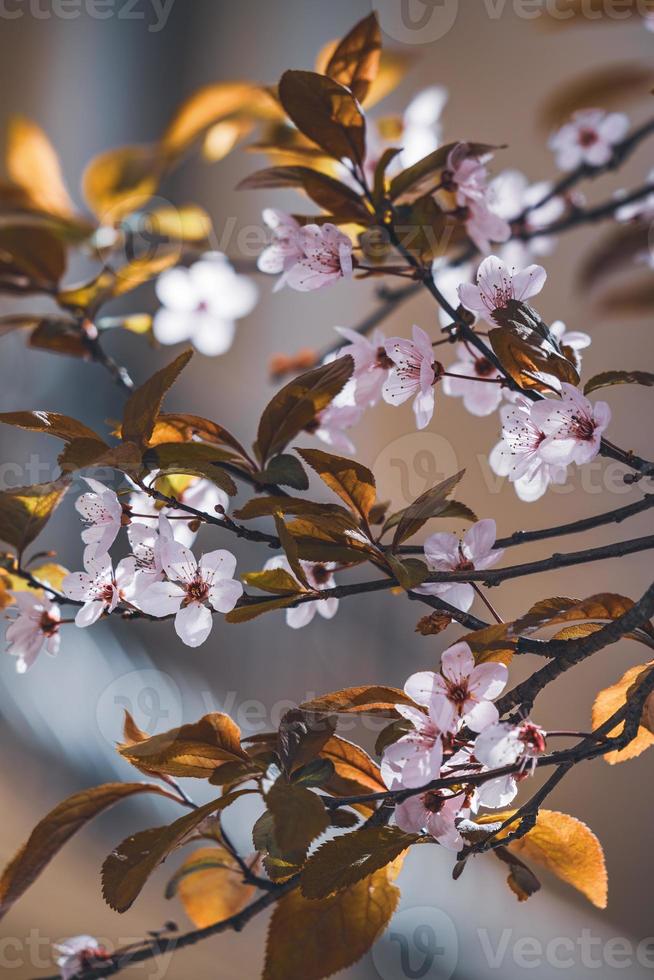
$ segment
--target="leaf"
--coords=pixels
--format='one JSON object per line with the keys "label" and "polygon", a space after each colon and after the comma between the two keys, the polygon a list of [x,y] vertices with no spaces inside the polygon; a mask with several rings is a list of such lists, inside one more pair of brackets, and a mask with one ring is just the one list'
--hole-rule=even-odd
{"label": "leaf", "polygon": [[429,518],[440,515],[447,505],[447,497],[463,477],[465,470],[461,470],[456,474],[446,479],[423,493],[410,505],[401,512],[392,542],[392,550],[396,550],[401,543],[416,533]]}
{"label": "leaf", "polygon": [[[233,449],[242,457],[247,458],[247,453],[238,440],[226,429],[217,423],[199,416],[188,414],[161,414],[157,416],[155,427],[150,441],[152,445],[158,442],[168,442],[177,441],[172,437],[171,432],[177,433],[179,441],[190,441],[195,437],[214,445],[226,445]],[[165,437],[156,438],[161,431],[165,431]]]}
{"label": "leaf", "polygon": [[387,563],[399,585],[407,591],[413,589],[422,584],[429,575],[429,569],[425,562],[415,558],[401,559],[389,552],[386,556]]}
{"label": "leaf", "polygon": [[495,857],[509,866],[510,870],[507,879],[507,883],[520,902],[524,901],[540,890],[541,886],[539,881],[530,868],[506,847],[498,846],[493,851]]}
{"label": "leaf", "polygon": [[537,602],[526,615],[520,618],[510,625],[510,633],[514,636],[530,633],[546,626],[578,620],[595,619],[615,620],[629,610],[634,604],[630,598],[618,594],[608,593],[600,593],[582,600],[560,597],[555,597]]}
{"label": "leaf", "polygon": [[446,613],[439,613],[435,611],[430,614],[423,616],[416,625],[415,631],[423,636],[437,635],[445,630],[451,624],[452,620],[450,616]]}
{"label": "leaf", "polygon": [[333,504],[323,504],[301,498],[296,498],[288,496],[267,496],[253,498],[245,503],[239,510],[234,511],[234,516],[242,520],[249,520],[267,516],[272,516],[276,513],[298,515],[316,518],[324,517],[341,527],[353,529],[355,525],[349,512],[339,505]]}
{"label": "leaf", "polygon": [[59,804],[37,824],[27,841],[6,867],[0,880],[0,917],[4,915],[14,903],[36,879],[51,860],[69,839],[90,820],[117,802],[132,795],[147,792],[170,797],[169,793],[163,788],[153,784],[139,783],[109,783],[76,793]]}
{"label": "leaf", "polygon": [[176,242],[208,244],[213,230],[211,218],[205,209],[195,204],[179,206],[165,205],[149,208],[147,212],[148,230],[154,236]]}
{"label": "leaf", "polygon": [[375,478],[369,469],[356,461],[314,449],[297,449],[299,455],[320,477],[327,486],[342,499],[351,510],[366,522],[376,499]]}
{"label": "leaf", "polygon": [[289,165],[269,168],[251,174],[237,185],[237,190],[253,190],[271,188],[301,188],[311,200],[329,214],[348,215],[355,221],[359,220],[367,224],[372,220],[371,212],[364,206],[359,195],[347,185],[324,173],[306,167]]}
{"label": "leaf", "polygon": [[122,424],[122,437],[124,441],[146,446],[152,434],[164,396],[192,357],[192,351],[188,350],[181,354],[172,362],[156,373],[130,395],[124,409]]}
{"label": "leaf", "polygon": [[66,268],[66,251],[59,237],[46,227],[5,225],[0,228],[0,288],[21,293],[42,291],[51,292],[62,277]]}
{"label": "leaf", "polygon": [[325,744],[320,753],[321,757],[330,761],[334,765],[335,775],[324,784],[324,790],[335,796],[344,796],[383,791],[387,788],[382,779],[379,767],[367,753],[357,745],[337,735],[333,735]]}
{"label": "leaf", "polygon": [[555,129],[567,122],[573,112],[593,106],[607,110],[616,109],[623,111],[628,101],[646,98],[651,91],[654,81],[654,75],[650,67],[643,63],[625,62],[595,68],[579,77],[567,82],[549,95],[541,111],[542,123],[549,129]]}
{"label": "leaf", "polygon": [[419,835],[405,833],[397,827],[370,827],[353,831],[322,844],[308,859],[301,873],[301,890],[306,899],[323,899],[352,885],[392,862],[409,847],[419,839]]}
{"label": "leaf", "polygon": [[199,442],[183,443],[174,442],[169,444],[163,443],[147,449],[143,456],[143,466],[150,471],[158,471],[161,476],[167,475],[184,474],[202,477],[213,482],[233,497],[237,492],[237,487],[230,475],[219,465],[224,462],[230,462],[235,459],[233,452]]}
{"label": "leaf", "polygon": [[350,89],[357,100],[362,103],[377,75],[380,61],[382,41],[377,15],[373,12],[356,24],[337,46],[324,69],[324,74]]}
{"label": "leaf", "polygon": [[[649,251],[649,227],[647,223],[629,222],[622,225],[613,225],[595,247],[591,249],[584,259],[579,272],[579,285],[586,289],[604,281],[607,276],[625,267],[631,268],[633,263],[641,256],[646,256]],[[616,198],[616,210],[621,202]]]}
{"label": "leaf", "polygon": [[309,485],[308,478],[301,464],[297,458],[289,454],[281,454],[272,458],[268,463],[264,471],[257,475],[257,480],[262,483],[287,486],[297,490],[307,490]]}
{"label": "leaf", "polygon": [[82,190],[87,203],[98,219],[104,224],[118,223],[129,214],[143,207],[157,190],[161,174],[162,162],[158,147],[151,145],[137,145],[111,149],[95,157],[87,166],[82,178]]}
{"label": "leaf", "polygon": [[351,356],[345,355],[330,363],[311,370],[295,378],[280,390],[267,405],[260,419],[255,450],[262,467],[269,457],[281,452],[294,437],[315,419],[316,414],[324,409],[341,390],[352,374],[354,366]]}
{"label": "leaf", "polygon": [[[642,674],[654,666],[654,660],[648,663],[638,665],[627,670],[615,684],[599,692],[594,702],[592,710],[592,721],[593,729],[601,726],[617,711],[626,703],[630,689],[639,679]],[[607,763],[611,765],[634,758],[654,744],[654,735],[641,722],[635,738],[623,749],[607,753],[603,756]],[[622,728],[620,724],[616,729],[611,732],[610,736],[618,735]]]}
{"label": "leaf", "polygon": [[6,424],[31,431],[43,432],[68,442],[78,439],[88,439],[102,442],[100,436],[83,423],[69,416],[59,413],[42,410],[33,410],[18,412],[0,413],[0,423]]}
{"label": "leaf", "polygon": [[243,882],[243,873],[227,848],[217,845],[197,849],[185,860],[168,884],[166,891],[167,899],[177,895],[183,904],[186,913],[196,928],[205,928],[241,912],[254,893],[256,886]]}
{"label": "leaf", "polygon": [[125,759],[146,773],[162,773],[173,776],[207,778],[218,768],[227,762],[249,762],[249,757],[240,744],[240,729],[226,714],[216,712],[204,716],[198,722],[185,725],[132,744],[119,745],[118,750]]}
{"label": "leaf", "polygon": [[171,251],[162,251],[151,257],[136,258],[114,271],[115,275],[115,280],[111,290],[112,298],[124,295],[143,284],[149,282],[165,270],[177,264],[179,260],[179,250],[175,248]]}
{"label": "leaf", "polygon": [[492,624],[487,627],[464,635],[461,640],[469,645],[476,664],[488,662],[499,662],[510,666],[517,644],[516,638],[508,635],[510,624]]}
{"label": "leaf", "polygon": [[414,702],[402,690],[391,687],[367,685],[342,689],[305,702],[300,705],[303,710],[327,713],[335,712],[352,713],[371,712],[395,715],[394,705],[397,703],[415,706]]}
{"label": "leaf", "polygon": [[38,484],[22,488],[14,488],[0,493],[0,539],[14,547],[20,556],[24,550],[40,533],[63,498],[69,486],[69,481],[66,477],[59,480],[43,484]]}
{"label": "leaf", "polygon": [[287,596],[282,596],[276,599],[269,599],[259,602],[249,602],[238,606],[224,616],[225,621],[229,623],[236,624],[250,621],[262,614],[267,612],[285,608],[295,603],[297,599],[297,595],[291,595]]}
{"label": "leaf", "polygon": [[550,341],[544,338],[536,331],[514,321],[510,327],[504,326],[490,330],[489,337],[491,345],[503,368],[516,383],[524,390],[551,391],[553,379],[576,386],[579,382],[579,376],[574,365],[556,349]]}
{"label": "leaf", "polygon": [[329,825],[330,821],[329,815],[319,796],[310,790],[297,784],[288,782],[285,776],[278,778],[266,795],[266,804],[273,818],[273,834],[276,842],[283,854],[306,850],[314,839],[323,833]]}
{"label": "leaf", "polygon": [[279,97],[285,111],[301,132],[337,160],[346,158],[361,166],[365,157],[365,119],[355,98],[347,88],[330,78],[313,72],[288,70],[283,74],[279,84]]}
{"label": "leaf", "polygon": [[289,572],[281,568],[265,570],[242,574],[243,581],[247,584],[258,589],[275,594],[296,596],[305,591]]}
{"label": "leaf", "polygon": [[187,836],[209,816],[224,809],[247,791],[238,791],[223,796],[195,809],[169,825],[142,831],[129,837],[116,847],[106,859],[102,867],[102,891],[106,902],[115,911],[124,912],[131,907],[151,874]]}
{"label": "leaf", "polygon": [[285,713],[280,722],[277,741],[277,752],[283,772],[290,776],[303,767],[314,761],[334,734],[336,723],[335,718],[322,714],[310,713],[297,708],[292,708]]}
{"label": "leaf", "polygon": [[174,156],[184,153],[192,143],[211,126],[223,119],[241,111],[255,108],[259,105],[267,104],[268,100],[259,88],[245,82],[223,82],[209,85],[199,89],[183,102],[173,117],[164,134],[161,143],[162,152],[168,156]]}
{"label": "leaf", "polygon": [[298,890],[291,891],[276,904],[269,927],[263,980],[288,980],[292,977],[300,977],[304,980],[320,980],[349,966],[361,958],[384,931],[396,908],[400,897],[399,889],[392,883],[396,873],[396,868],[377,870],[369,877],[329,898],[317,900],[306,900]]}
{"label": "leaf", "polygon": [[598,304],[598,312],[605,314],[623,313],[637,315],[650,314],[654,303],[654,283],[650,274],[647,278],[638,281],[625,287],[619,287],[601,296]]}
{"label": "leaf", "polygon": [[275,526],[279,540],[288,561],[294,576],[298,580],[305,590],[311,589],[309,583],[305,569],[299,558],[297,546],[295,540],[288,531],[286,524],[280,513],[274,513]]}
{"label": "leaf", "polygon": [[616,371],[605,371],[590,379],[584,386],[584,394],[588,394],[598,389],[610,386],[624,384],[635,384],[649,387],[654,386],[654,374],[642,371]]}
{"label": "leaf", "polygon": [[74,207],[66,188],[57,154],[42,129],[32,121],[20,116],[15,116],[10,119],[7,138],[6,169],[11,180],[25,189],[36,208],[66,218],[74,217]]}
{"label": "leaf", "polygon": [[89,359],[89,348],[82,330],[76,322],[60,318],[45,318],[36,325],[30,336],[28,343],[30,348],[47,351],[58,354]]}
{"label": "leaf", "polygon": [[[565,813],[541,809],[538,814],[535,826],[523,837],[507,845],[509,851],[544,867],[585,895],[594,906],[605,909],[607,902],[607,875],[602,847],[594,833],[581,821]],[[508,820],[515,811],[492,814],[492,822]],[[509,826],[508,831],[514,830],[516,826]],[[499,837],[505,836],[505,831]]]}

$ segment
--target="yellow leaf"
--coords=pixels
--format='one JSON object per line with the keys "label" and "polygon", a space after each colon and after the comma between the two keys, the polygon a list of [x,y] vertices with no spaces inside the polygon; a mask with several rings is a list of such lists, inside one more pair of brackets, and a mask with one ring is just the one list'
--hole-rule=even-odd
{"label": "yellow leaf", "polygon": [[298,453],[318,474],[326,485],[335,493],[356,513],[366,521],[376,498],[375,480],[371,470],[355,461],[318,450],[308,449],[299,449]]}
{"label": "yellow leaf", "polygon": [[197,849],[186,859],[169,883],[165,894],[169,898],[176,894],[180,899],[188,916],[197,928],[204,928],[238,913],[248,902],[254,893],[255,885],[244,883],[242,871],[232,856],[224,847],[219,845]]}
{"label": "yellow leaf", "polygon": [[252,131],[254,125],[252,121],[245,119],[231,119],[218,122],[209,129],[205,137],[202,149],[203,158],[211,163],[220,161],[230,153],[234,147]]}
{"label": "yellow leaf", "polygon": [[188,205],[180,207],[162,206],[148,210],[147,215],[149,228],[153,235],[183,242],[204,242],[210,237],[212,230],[211,218],[205,210],[197,205]]}
{"label": "yellow leaf", "polygon": [[95,157],[88,165],[83,175],[82,186],[85,199],[97,218],[105,225],[114,225],[127,215],[141,208],[155,194],[160,178],[162,165],[158,148],[151,145],[121,147],[109,150]]}
{"label": "yellow leaf", "polygon": [[119,746],[120,754],[139,769],[146,772],[160,772],[175,776],[206,778],[225,762],[249,763],[248,754],[240,746],[240,729],[227,715],[217,712],[206,715],[196,723],[188,724],[134,743],[130,742]]}
{"label": "yellow leaf", "polygon": [[[565,813],[540,809],[535,826],[522,838],[508,844],[509,850],[528,861],[532,861],[544,867],[585,895],[594,906],[605,909],[607,902],[607,876],[602,846],[593,832],[581,821]],[[492,814],[492,821],[507,821],[514,811]],[[511,825],[501,836],[516,828]]]}
{"label": "yellow leaf", "polygon": [[209,85],[196,91],[180,106],[164,134],[161,144],[163,152],[168,156],[175,156],[184,152],[205,130],[234,113],[248,112],[265,114],[265,105],[268,100],[262,90],[248,83],[240,82],[226,82]]}
{"label": "yellow leaf", "polygon": [[395,910],[400,896],[400,890],[392,883],[401,865],[401,857],[394,864],[382,869],[352,886],[326,899],[308,900],[297,890],[285,895],[275,906],[269,929],[263,980],[287,980],[300,977],[304,980],[322,980],[354,963],[364,955],[383,932]]}
{"label": "yellow leaf", "polygon": [[[594,729],[600,726],[625,704],[629,690],[642,673],[654,665],[654,660],[649,663],[638,665],[631,668],[613,685],[601,691],[597,696],[593,705],[592,714],[592,725]],[[624,749],[607,753],[603,756],[607,763],[614,764],[634,758],[654,744],[654,735],[641,724],[638,729],[636,736]],[[618,726],[610,735],[618,734],[622,726]]]}
{"label": "yellow leaf", "polygon": [[11,119],[9,125],[6,162],[7,172],[11,180],[26,190],[37,209],[68,218],[74,216],[74,208],[64,182],[58,157],[48,138],[38,125],[23,117],[18,116]]}
{"label": "yellow leaf", "polygon": [[63,498],[69,486],[69,480],[62,478],[55,482],[13,489],[0,493],[0,539],[15,547],[19,554],[37,537]]}

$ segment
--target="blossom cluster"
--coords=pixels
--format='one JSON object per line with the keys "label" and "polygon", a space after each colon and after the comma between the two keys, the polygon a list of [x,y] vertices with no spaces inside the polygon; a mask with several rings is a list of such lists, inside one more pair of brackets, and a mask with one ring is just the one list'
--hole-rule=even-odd
{"label": "blossom cluster", "polygon": [[[415,704],[396,704],[395,708],[410,729],[384,750],[381,769],[385,783],[391,791],[413,790],[395,808],[395,821],[400,828],[410,833],[426,831],[448,849],[459,850],[463,842],[457,825],[481,808],[502,808],[511,803],[517,792],[517,783],[535,763],[537,756],[545,750],[545,732],[530,721],[513,724],[501,721],[494,700],[501,694],[507,681],[508,672],[505,664],[494,662],[476,664],[469,645],[462,640],[443,652],[440,672],[423,671],[410,675],[403,690]],[[431,782],[448,778],[456,789],[430,788]],[[509,773],[494,775],[494,771],[507,766],[516,767]],[[487,771],[489,777],[481,782],[477,777]],[[466,781],[474,773],[475,784]]]}

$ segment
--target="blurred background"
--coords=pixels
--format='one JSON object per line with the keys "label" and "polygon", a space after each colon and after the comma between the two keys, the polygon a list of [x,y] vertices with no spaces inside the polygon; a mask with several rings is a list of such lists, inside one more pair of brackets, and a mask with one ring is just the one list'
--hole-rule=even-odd
{"label": "blurred background", "polygon": [[[161,731],[212,710],[226,710],[248,732],[270,729],[287,706],[341,687],[374,681],[401,686],[409,673],[436,665],[439,652],[458,637],[456,626],[439,637],[421,637],[413,631],[422,609],[386,593],[343,602],[336,618],[292,632],[279,612],[239,627],[217,622],[207,644],[195,650],[181,644],[169,623],[152,626],[105,621],[92,630],[66,630],[58,659],[42,658],[29,674],[19,677],[9,656],[0,659],[3,694],[0,706],[0,860],[7,861],[41,815],[66,795],[89,785],[133,775],[113,751],[125,706],[148,732]],[[271,84],[287,67],[311,68],[322,44],[343,34],[372,8],[366,0],[203,1],[104,5],[56,4],[14,1],[0,9],[0,112],[3,128],[13,112],[27,115],[42,125],[58,149],[71,188],[91,156],[117,144],[155,140],[182,98],[211,81],[248,78]],[[452,856],[433,846],[410,856],[399,880],[403,901],[387,935],[343,977],[390,980],[407,977],[559,976],[651,975],[654,961],[654,926],[648,883],[654,867],[648,832],[652,801],[651,756],[610,769],[601,761],[580,767],[553,794],[548,805],[586,820],[605,846],[610,881],[608,910],[602,914],[545,872],[540,895],[521,905],[505,885],[505,869],[490,856],[477,859],[456,884],[451,881]],[[556,174],[538,112],[552,89],[603,63],[651,61],[654,38],[639,22],[585,23],[551,31],[533,15],[534,4],[421,4],[414,14],[451,16],[452,25],[437,35],[398,28],[399,0],[383,0],[380,11],[385,43],[414,59],[405,81],[375,112],[395,114],[424,86],[439,84],[450,90],[442,118],[444,137],[509,145],[493,161],[494,173],[511,165],[538,181]],[[639,499],[641,489],[623,487],[618,466],[597,461],[534,504],[524,504],[488,470],[487,454],[498,438],[498,416],[478,420],[467,414],[459,400],[440,397],[431,427],[416,434],[411,409],[379,405],[352,433],[360,459],[375,470],[381,498],[402,507],[437,479],[467,468],[459,496],[481,516],[495,516],[499,535],[588,516]],[[179,904],[163,899],[164,884],[178,862],[174,858],[152,879],[134,908],[121,918],[100,897],[100,861],[126,834],[176,817],[170,803],[134,800],[107,814],[71,842],[0,925],[0,976],[21,980],[53,973],[49,943],[82,932],[122,945],[171,919],[190,927]],[[220,421],[246,443],[251,440],[261,409],[274,391],[266,371],[271,355],[330,344],[334,325],[353,326],[369,311],[374,294],[370,284],[340,284],[317,295],[272,291],[274,280],[257,275],[261,298],[254,312],[240,323],[233,347],[224,358],[196,357],[167,400],[168,410],[193,412]],[[651,319],[603,314],[594,297],[578,288],[574,270],[598,231],[587,227],[566,235],[545,262],[549,278],[538,305],[544,317],[592,334],[583,376],[612,367],[643,368],[651,356]],[[99,367],[26,349],[19,333],[0,342],[0,410],[43,408],[78,416],[97,429],[120,415],[122,396]],[[259,225],[262,206],[297,207],[297,197],[279,191],[235,193],[235,184],[264,160],[238,151],[213,167],[194,161],[178,171],[161,192],[173,203],[196,201],[208,209],[215,223],[218,247],[239,260],[239,229]],[[637,599],[652,580],[649,556],[635,557],[509,582],[491,594],[503,617],[513,617],[544,596],[616,591]],[[128,976],[233,980],[260,975],[267,921],[259,916],[242,936],[224,935],[160,963],[134,967]],[[594,694],[645,657],[626,641],[608,648],[541,696],[534,719],[546,727],[587,729]],[[32,434],[1,428],[2,487],[51,477],[57,445]],[[626,386],[607,392],[614,414],[612,441],[647,455],[652,449],[651,416],[644,391]],[[651,528],[647,513],[624,526],[511,551],[511,562],[635,536]],[[39,542],[72,570],[82,566],[78,519],[69,497]],[[135,336],[114,334],[107,345],[139,382],[173,356]],[[651,164],[651,147],[645,143],[620,174],[587,187],[590,200],[605,200],[614,189],[639,185]],[[398,310],[385,325],[386,334],[408,334],[412,322],[436,332],[438,317],[428,298],[420,297]],[[247,852],[254,810],[239,804],[225,818],[235,840]],[[257,569],[268,555],[249,543],[236,543],[240,571]],[[419,941],[426,923],[442,950],[429,958]],[[515,682],[535,666],[525,658],[511,669]],[[635,124],[652,112],[642,102],[628,112]],[[151,288],[139,295],[140,309],[156,309]],[[375,732],[343,732],[371,746]],[[203,530],[199,544],[215,548],[215,537]],[[209,796],[199,783],[191,788],[199,802]]]}

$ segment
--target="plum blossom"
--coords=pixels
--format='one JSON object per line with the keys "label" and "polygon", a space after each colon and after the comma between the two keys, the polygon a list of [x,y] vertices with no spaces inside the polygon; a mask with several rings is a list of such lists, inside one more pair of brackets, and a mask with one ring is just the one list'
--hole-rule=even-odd
{"label": "plum blossom", "polygon": [[384,400],[390,404],[398,405],[413,397],[413,408],[418,429],[423,429],[430,423],[434,409],[434,384],[437,378],[432,344],[427,334],[419,327],[414,324],[412,333],[413,341],[398,337],[390,337],[385,344],[386,352],[394,366],[383,386],[382,392]]}
{"label": "plum blossom", "polygon": [[457,206],[464,210],[466,230],[469,236],[481,252],[489,252],[490,242],[504,242],[510,237],[511,231],[509,224],[491,209],[487,184],[488,172],[483,160],[471,154],[469,144],[459,142],[449,153],[442,178],[443,189],[454,193]]}
{"label": "plum blossom", "polygon": [[[293,629],[298,629],[310,623],[317,613],[327,620],[333,618],[338,610],[339,602],[338,598],[332,597],[320,600],[304,602],[294,608],[286,609],[286,624]],[[333,575],[334,563],[314,563],[302,560],[301,564],[310,587],[316,591],[320,591],[333,588],[336,584]],[[294,575],[286,556],[279,555],[267,560],[263,570],[282,569]]]}
{"label": "plum blossom", "polygon": [[276,285],[275,291],[286,285],[299,291],[311,291],[331,284],[341,278],[350,278],[353,266],[351,240],[333,224],[329,223],[300,226],[291,216],[271,209],[264,211],[264,220],[273,230],[273,241],[261,254],[257,264],[261,271],[281,275]]}
{"label": "plum blossom", "polygon": [[347,430],[357,425],[362,417],[364,409],[360,406],[349,404],[336,404],[336,398],[329,406],[317,414],[313,422],[306,427],[306,431],[340,453],[346,453],[353,454],[356,450],[354,444],[346,434]]}
{"label": "plum blossom", "polygon": [[600,109],[583,109],[572,114],[571,120],[552,135],[549,141],[549,147],[555,154],[557,166],[562,170],[571,170],[583,164],[595,167],[603,166],[609,162],[614,152],[613,147],[623,139],[629,127],[629,118],[623,113],[607,113]]}
{"label": "plum blossom", "polygon": [[352,403],[360,406],[373,407],[382,396],[383,388],[394,365],[386,351],[386,340],[384,334],[377,329],[368,337],[354,330],[343,327],[336,327],[337,332],[351,343],[341,353],[352,355],[354,363],[354,371],[351,379],[354,383],[351,389]]}
{"label": "plum blossom", "polygon": [[557,320],[552,323],[549,328],[550,334],[554,337],[565,356],[574,364],[579,372],[582,362],[582,357],[581,352],[590,346],[591,342],[591,337],[587,334],[580,331],[568,331],[566,325],[563,321]]}
{"label": "plum blossom", "polygon": [[438,725],[431,705],[427,703],[427,714],[412,705],[396,704],[395,708],[400,715],[411,723],[413,729],[385,748],[381,762],[381,775],[388,788],[417,788],[439,777],[443,759],[442,729]]}
{"label": "plum blossom", "polygon": [[473,731],[479,732],[498,721],[498,711],[492,701],[501,694],[507,681],[508,671],[504,664],[492,662],[476,665],[468,643],[461,641],[443,652],[441,660],[441,673],[426,671],[415,673],[406,682],[405,691],[415,702],[429,707],[430,714],[438,728],[444,732],[456,732],[462,722]]}
{"label": "plum blossom", "polygon": [[212,356],[224,354],[231,346],[234,338],[237,320],[248,315],[257,303],[258,289],[251,279],[236,272],[226,257],[218,252],[208,252],[188,268],[178,267],[164,271],[157,280],[156,294],[163,307],[154,315],[153,334],[159,342],[166,345],[190,341],[201,354]]}
{"label": "plum blossom", "polygon": [[394,815],[397,826],[408,833],[419,833],[425,830],[443,846],[450,850],[457,851],[463,846],[463,840],[457,828],[457,821],[469,818],[470,809],[467,804],[466,794],[462,793],[448,796],[438,791],[428,791],[424,794],[411,796],[396,806]]}
{"label": "plum blossom", "polygon": [[80,495],[75,502],[75,508],[80,514],[87,526],[82,532],[81,537],[86,545],[85,554],[92,559],[107,553],[116,538],[125,519],[122,505],[115,492],[100,482],[89,478],[83,478],[90,490]]}
{"label": "plum blossom", "polygon": [[[520,762],[519,774],[524,773],[527,769],[534,770],[537,757],[545,751],[545,733],[543,729],[527,720],[518,726],[505,722],[498,722],[485,729],[476,738],[473,751],[475,758],[489,769],[493,770]],[[508,774],[490,779],[482,784],[478,789],[477,799],[480,805],[490,808],[500,808],[510,804],[517,792],[517,781],[514,775]]]}
{"label": "plum blossom", "polygon": [[212,610],[222,613],[231,612],[244,590],[241,582],[233,578],[236,567],[236,558],[227,550],[219,549],[202,555],[198,562],[190,550],[175,541],[167,540],[161,548],[161,564],[167,577],[166,581],[156,581],[139,594],[136,600],[140,609],[146,613],[157,617],[174,616],[176,633],[187,646],[198,647],[208,638],[213,625]]}
{"label": "plum blossom", "polygon": [[599,453],[602,435],[610,423],[611,413],[609,405],[603,401],[592,403],[575,387],[567,383],[561,383],[562,393],[561,399],[544,399],[534,404],[530,414],[534,422],[547,435],[539,450],[541,457],[548,463],[565,466],[573,462],[581,465],[588,462]]}
{"label": "plum blossom", "polygon": [[[495,549],[496,525],[494,519],[484,519],[477,522],[466,531],[461,540],[452,532],[438,532],[428,537],[424,544],[425,560],[430,570],[436,572],[481,570],[490,567],[500,560],[504,553],[502,549]],[[472,605],[475,593],[472,584],[464,582],[439,582],[423,584],[414,590],[420,594],[437,595],[462,611],[468,611]]]}
{"label": "plum blossom", "polygon": [[471,283],[462,283],[458,290],[460,301],[465,308],[487,320],[493,320],[496,310],[505,309],[511,300],[523,301],[539,293],[543,287],[547,275],[543,266],[532,264],[518,272],[506,266],[504,262],[494,254],[484,259],[477,270],[476,285]]}
{"label": "plum blossom", "polygon": [[[501,379],[501,374],[488,359],[465,343],[458,343],[457,348],[458,360],[447,368],[448,374],[442,378],[442,386],[444,394],[455,397],[462,397],[465,408],[473,415],[484,416],[492,414],[499,406],[502,400],[502,386],[498,383],[489,383],[494,379]],[[452,374],[465,376],[458,378],[451,377]]]}
{"label": "plum blossom", "polygon": [[532,414],[535,403],[518,394],[513,401],[500,409],[502,424],[502,437],[490,453],[489,463],[493,472],[500,476],[506,476],[514,486],[518,497],[525,502],[532,502],[542,497],[550,483],[563,484],[566,478],[566,466],[560,463],[546,461],[540,452],[547,436]]}
{"label": "plum blossom", "polygon": [[489,195],[494,212],[510,223],[525,215],[521,222],[524,229],[535,236],[525,241],[516,238],[505,243],[501,250],[501,257],[508,264],[520,267],[528,264],[532,255],[543,255],[551,253],[555,244],[555,238],[551,235],[536,233],[541,229],[545,229],[554,222],[561,218],[565,211],[565,201],[559,196],[555,196],[545,202],[542,206],[538,206],[552,191],[552,183],[545,181],[530,183],[526,175],[519,171],[509,169],[500,173],[489,183]]}
{"label": "plum blossom", "polygon": [[[458,288],[463,283],[471,279],[473,270],[471,263],[463,263],[453,266],[449,265],[446,257],[439,257],[433,261],[431,270],[432,278],[440,293],[452,307],[456,308],[459,304]],[[438,309],[441,326],[449,326],[452,319],[446,311],[439,305]]]}
{"label": "plum blossom", "polygon": [[107,950],[94,937],[87,935],[79,935],[61,941],[53,946],[54,951],[58,954],[57,965],[60,969],[61,980],[71,980],[93,960],[107,958]]}
{"label": "plum blossom", "polygon": [[176,536],[177,528],[173,529],[173,525],[164,514],[160,513],[158,519],[158,526],[154,527],[149,524],[133,522],[126,528],[133,556],[136,560],[136,570],[132,593],[133,600],[138,606],[138,597],[150,585],[165,578],[165,573],[163,565],[163,549],[170,543],[179,540]]}
{"label": "plum blossom", "polygon": [[18,613],[6,630],[5,637],[7,645],[7,653],[17,657],[16,667],[17,673],[24,673],[33,665],[44,646],[47,653],[53,656],[58,653],[60,646],[60,609],[45,593],[41,594],[25,591],[10,592],[17,606],[9,611]]}
{"label": "plum blossom", "polygon": [[[159,514],[174,518],[174,538],[187,547],[191,547],[197,536],[197,531],[190,526],[193,521],[192,515],[182,509],[162,507],[150,494],[140,491],[135,491],[129,495],[129,508],[136,516],[134,520],[151,528],[157,529]],[[229,497],[224,491],[209,480],[201,478],[168,476],[166,480],[171,484],[174,495],[179,502],[203,512],[217,516],[221,513],[215,509],[220,507],[226,513],[229,508]],[[150,474],[150,486],[157,486],[157,472]]]}
{"label": "plum blossom", "polygon": [[105,554],[93,559],[84,554],[84,563],[85,571],[67,574],[62,583],[62,591],[69,598],[84,603],[75,616],[75,622],[78,627],[87,627],[93,624],[105,613],[110,614],[121,601],[127,600],[134,581],[137,560],[131,556],[119,562],[114,572],[110,556]]}

